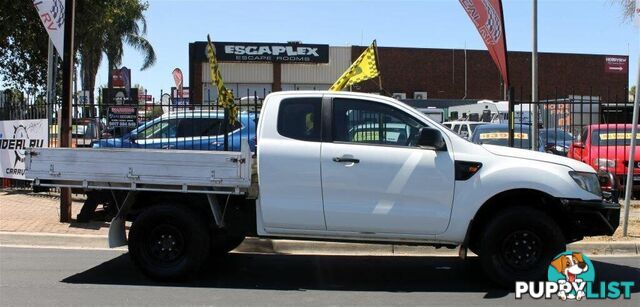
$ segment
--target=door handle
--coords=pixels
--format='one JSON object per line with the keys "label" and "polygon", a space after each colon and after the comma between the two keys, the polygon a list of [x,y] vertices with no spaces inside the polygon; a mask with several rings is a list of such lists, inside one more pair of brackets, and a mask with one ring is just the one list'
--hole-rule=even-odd
{"label": "door handle", "polygon": [[355,158],[339,157],[335,157],[332,159],[334,162],[343,163],[359,163],[360,161],[360,160]]}

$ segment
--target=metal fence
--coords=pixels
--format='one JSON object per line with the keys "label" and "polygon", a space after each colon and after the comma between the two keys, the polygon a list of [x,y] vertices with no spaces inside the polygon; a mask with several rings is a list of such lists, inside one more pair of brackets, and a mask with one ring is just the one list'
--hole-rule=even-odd
{"label": "metal fence", "polygon": [[[188,98],[182,98],[175,91],[171,94],[160,91],[159,99],[151,99],[147,91],[135,97],[121,95],[124,89],[117,89],[114,93],[108,92],[97,96],[93,104],[85,97],[74,96],[72,107],[72,117],[71,146],[77,148],[120,148],[240,151],[241,139],[247,139],[251,149],[255,150],[256,142],[256,130],[259,114],[264,98],[269,92],[248,92],[236,95],[235,104],[238,112],[234,121],[231,111],[222,107],[216,99],[216,92],[206,92],[203,104],[190,104]],[[0,92],[0,120],[48,119],[49,147],[58,147],[60,143],[58,118],[61,108],[61,101],[47,102],[44,93],[27,94],[14,91]],[[20,180],[3,180],[3,186],[20,187],[29,185],[25,182]]]}
{"label": "metal fence", "polygon": [[[591,92],[586,95],[570,95],[532,102],[516,98],[511,103],[512,116],[506,121],[510,123],[509,136],[512,140],[514,147],[531,148],[534,106],[537,106],[538,122],[537,120],[538,144],[536,150],[569,157],[592,166],[595,170],[599,170],[613,174],[613,184],[619,189],[624,185],[629,162],[629,154],[634,103],[629,99],[626,89],[615,95],[609,95],[610,91],[605,91],[604,95]],[[640,176],[636,175],[633,182],[640,183]],[[640,164],[635,164],[636,173],[640,172]]]}

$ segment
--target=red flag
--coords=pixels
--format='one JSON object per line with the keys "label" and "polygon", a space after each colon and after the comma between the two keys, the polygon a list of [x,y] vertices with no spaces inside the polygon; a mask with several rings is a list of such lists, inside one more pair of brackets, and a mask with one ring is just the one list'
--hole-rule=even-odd
{"label": "red flag", "polygon": [[504,24],[504,20],[501,0],[459,0],[469,16],[477,28],[487,47],[490,54],[502,76],[505,84],[506,90],[509,85],[507,55],[506,38]]}

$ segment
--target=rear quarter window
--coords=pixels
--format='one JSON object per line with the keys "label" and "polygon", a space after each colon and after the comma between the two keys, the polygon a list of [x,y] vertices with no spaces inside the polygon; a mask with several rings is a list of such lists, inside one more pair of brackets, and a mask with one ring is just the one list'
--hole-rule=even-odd
{"label": "rear quarter window", "polygon": [[321,142],[321,97],[301,97],[299,98],[291,98],[283,99],[280,103],[278,114],[277,132],[281,135],[290,138],[305,141]]}

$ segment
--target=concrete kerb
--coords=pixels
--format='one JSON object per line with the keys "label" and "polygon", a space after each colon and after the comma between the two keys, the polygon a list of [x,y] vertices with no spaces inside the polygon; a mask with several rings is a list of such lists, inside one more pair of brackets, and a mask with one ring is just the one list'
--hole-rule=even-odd
{"label": "concrete kerb", "polygon": [[[389,256],[393,255],[404,256],[458,256],[458,249],[437,248],[425,246],[389,245],[381,244],[322,242],[313,241],[248,238],[234,251],[244,253],[287,254],[298,255],[358,255]],[[93,235],[80,235],[12,232],[0,232],[0,246],[12,246],[78,249],[108,249],[107,236]],[[583,252],[590,256],[631,256],[640,254],[640,240],[612,242],[578,242],[570,244],[566,249]],[[117,250],[126,250],[126,247],[122,247]]]}

